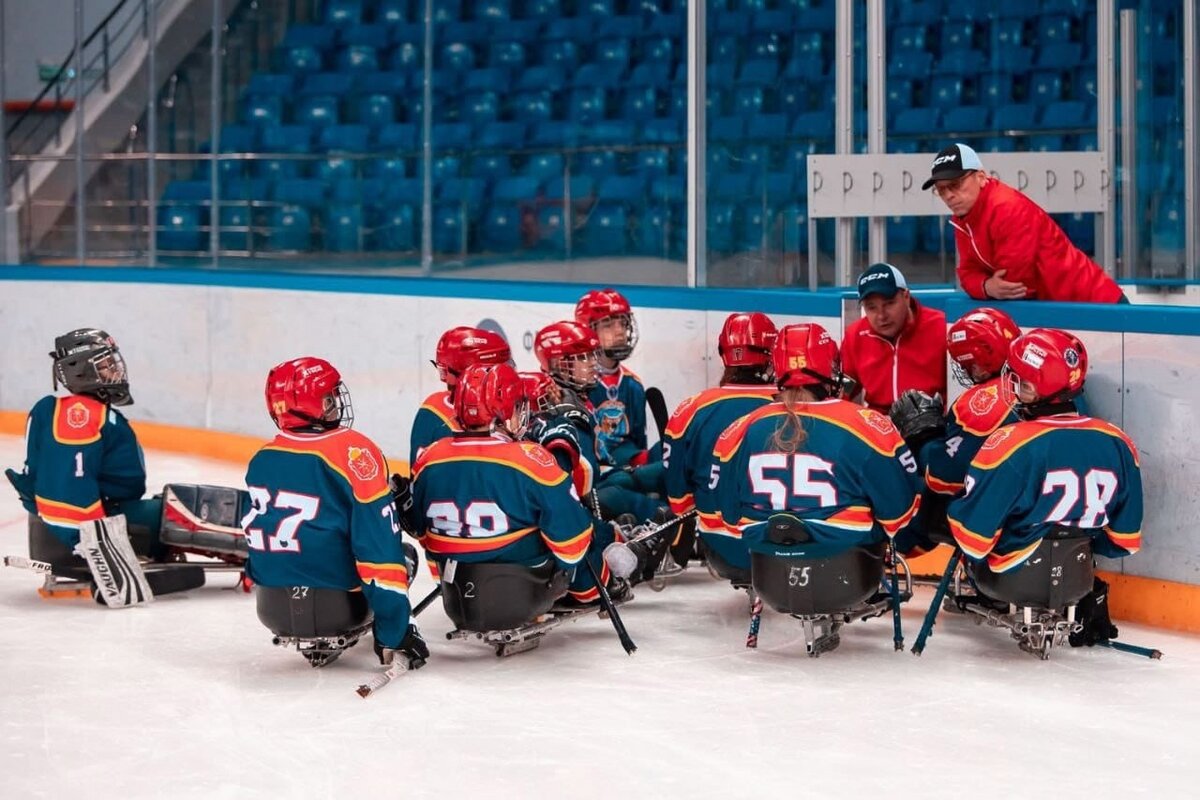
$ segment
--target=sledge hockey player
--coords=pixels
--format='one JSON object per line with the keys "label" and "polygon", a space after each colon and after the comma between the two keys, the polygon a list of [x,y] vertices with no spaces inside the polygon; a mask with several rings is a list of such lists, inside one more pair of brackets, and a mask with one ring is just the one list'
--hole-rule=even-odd
{"label": "sledge hockey player", "polygon": [[414,419],[410,436],[410,469],[424,448],[441,438],[458,431],[454,413],[454,394],[459,375],[469,366],[476,363],[492,364],[511,362],[510,346],[500,334],[489,330],[467,326],[460,326],[444,332],[437,343],[433,363],[447,389],[430,394],[423,402]]}
{"label": "sledge hockey player", "polygon": [[451,560],[465,564],[490,563],[513,564],[537,570],[552,563],[569,576],[569,596],[579,605],[595,602],[600,597],[591,571],[580,563],[588,556],[599,574],[603,567],[600,551],[613,539],[608,525],[599,536],[569,477],[542,445],[521,439],[529,418],[529,407],[521,377],[508,364],[490,365],[477,364],[467,368],[460,377],[455,398],[456,416],[462,430],[429,446],[415,464],[412,491],[415,525],[426,551],[445,580],[453,580],[446,563]]}
{"label": "sledge hockey player", "polygon": [[[718,385],[685,399],[672,414],[664,433],[663,460],[666,467],[665,483],[670,509],[677,516],[696,509],[696,495],[709,490],[711,454],[721,432],[740,417],[772,401],[777,391],[772,379],[771,350],[778,330],[769,317],[759,312],[737,312],[726,317],[716,347],[725,369]],[[699,518],[696,525],[709,567],[720,576],[740,585],[749,584],[749,554],[740,540],[712,527],[714,519]],[[671,557],[681,566],[687,566],[693,544],[686,536],[671,546]]]}
{"label": "sledge hockey player", "polygon": [[118,408],[133,404],[125,362],[114,339],[101,329],[81,327],[56,338],[52,354],[54,388],[65,387],[69,395],[43,397],[31,410],[27,424],[27,452],[24,472],[5,471],[30,516],[30,559],[51,564],[47,585],[53,587],[55,578],[92,582],[96,600],[114,608],[146,602],[156,594],[193,588],[204,583],[202,570],[177,570],[173,577],[158,572],[148,577],[139,564],[138,556],[164,561],[170,552],[159,538],[162,498],[141,499],[147,486],[144,458],[135,433]]}
{"label": "sledge hockey player", "polygon": [[710,467],[712,490],[696,496],[696,505],[711,531],[742,541],[748,550],[779,556],[790,548],[770,538],[768,520],[777,515],[788,515],[806,532],[809,542],[801,546],[808,554],[834,554],[856,546],[877,544],[893,537],[913,519],[919,505],[915,476],[916,461],[887,416],[838,398],[841,390],[837,345],[820,324],[798,324],[781,328],[772,347],[772,362],[780,399],[756,409],[727,427],[716,442]]}
{"label": "sledge hockey player", "polygon": [[[1093,553],[1116,559],[1137,552],[1141,545],[1142,487],[1138,454],[1132,440],[1116,425],[1079,414],[1073,401],[1083,390],[1088,366],[1086,350],[1078,338],[1063,330],[1038,328],[1012,341],[1001,378],[1001,402],[1013,405],[1021,421],[997,429],[986,440],[971,463],[965,481],[964,494],[949,504],[949,526],[956,542],[978,571],[1002,574],[1023,570],[1045,537],[1082,533],[1090,538]],[[1084,630],[1070,638],[1073,645],[1091,644],[1117,636],[1108,618],[1106,584],[1096,577],[1091,598],[1084,598],[1077,610]]]}
{"label": "sledge hockey player", "polygon": [[[343,638],[340,646],[299,647],[313,666],[323,666],[353,644],[369,622],[373,631],[375,652],[383,665],[403,657],[411,670],[422,666],[430,653],[416,626],[411,623],[407,589],[415,570],[415,549],[402,545],[397,515],[388,483],[387,462],[378,447],[364,435],[351,429],[354,418],[349,394],[338,371],[328,362],[316,357],[302,357],[276,365],[267,376],[265,395],[268,412],[280,431],[273,441],[262,447],[249,463],[245,480],[253,506],[242,522],[250,550],[248,572],[257,585],[258,617],[280,638],[318,639]],[[326,629],[304,628],[308,620],[325,621]]]}
{"label": "sledge hockey player", "polygon": [[574,314],[575,321],[590,328],[595,334],[599,342],[597,380],[585,395],[593,407],[602,462],[616,467],[641,466],[647,462],[646,406],[645,389],[642,380],[622,363],[631,355],[638,341],[638,327],[630,305],[625,297],[612,288],[588,291],[576,304]]}
{"label": "sledge hockey player", "polygon": [[947,333],[947,348],[956,380],[967,389],[952,404],[948,415],[943,416],[941,398],[915,390],[906,391],[892,406],[890,416],[916,457],[924,475],[925,487],[921,511],[916,522],[897,543],[897,549],[909,556],[930,550],[939,542],[952,541],[944,518],[948,500],[961,492],[968,466],[986,438],[1000,426],[1018,421],[1012,407],[1001,400],[1000,376],[1011,342],[1022,333],[1011,317],[998,309],[983,307],[969,312],[952,324]]}

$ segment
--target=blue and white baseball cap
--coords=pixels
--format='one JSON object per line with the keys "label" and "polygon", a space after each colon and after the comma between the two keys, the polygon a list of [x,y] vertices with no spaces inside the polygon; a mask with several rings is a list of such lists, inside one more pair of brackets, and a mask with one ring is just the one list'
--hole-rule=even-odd
{"label": "blue and white baseball cap", "polygon": [[879,294],[888,299],[892,298],[899,290],[908,288],[906,280],[900,271],[895,267],[886,263],[876,263],[867,268],[859,277],[857,285],[860,302],[872,294]]}
{"label": "blue and white baseball cap", "polygon": [[923,183],[922,189],[927,190],[938,180],[952,180],[973,171],[983,170],[983,166],[976,152],[969,146],[960,143],[956,143],[940,151],[935,158],[931,166],[931,177]]}

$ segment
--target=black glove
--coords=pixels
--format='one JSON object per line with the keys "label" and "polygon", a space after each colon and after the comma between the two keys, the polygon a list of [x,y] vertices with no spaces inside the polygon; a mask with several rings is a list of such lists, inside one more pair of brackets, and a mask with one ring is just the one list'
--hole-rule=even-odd
{"label": "black glove", "polygon": [[944,435],[946,426],[943,402],[939,394],[931,396],[918,390],[911,389],[904,392],[890,407],[889,415],[903,438],[916,455],[923,444]]}
{"label": "black glove", "polygon": [[392,664],[397,653],[408,661],[407,668],[414,671],[424,666],[429,656],[429,650],[416,625],[410,624],[406,635],[398,647],[394,649],[382,646],[377,636],[374,641],[374,651],[381,664],[386,666]]}
{"label": "black glove", "polygon": [[22,472],[20,473],[10,468],[5,470],[5,474],[8,479],[15,489],[22,504],[28,508],[34,506],[34,501],[30,475]]}
{"label": "black glove", "polygon": [[390,481],[390,488],[394,503],[398,513],[398,522],[404,531],[414,535],[416,527],[413,512],[413,499],[411,489],[411,480],[398,474],[392,474]]}
{"label": "black glove", "polygon": [[409,586],[411,587],[416,577],[419,566],[419,558],[416,548],[411,544],[404,542],[402,544],[407,572]]}
{"label": "black glove", "polygon": [[1111,622],[1108,606],[1108,584],[1099,577],[1095,577],[1092,591],[1078,602],[1076,609],[1076,620],[1084,626],[1079,632],[1070,634],[1069,642],[1072,647],[1086,646],[1090,647],[1100,642],[1116,638],[1119,634],[1118,630]]}
{"label": "black glove", "polygon": [[844,373],[840,373],[836,375],[836,381],[838,385],[837,393],[837,397],[847,400],[853,400],[858,394],[861,389],[861,385],[855,379]]}

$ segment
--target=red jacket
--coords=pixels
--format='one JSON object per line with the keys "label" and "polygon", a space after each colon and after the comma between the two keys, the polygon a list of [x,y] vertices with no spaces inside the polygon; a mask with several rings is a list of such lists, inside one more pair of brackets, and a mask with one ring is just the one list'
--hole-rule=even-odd
{"label": "red jacket", "polygon": [[962,217],[952,217],[958,255],[957,275],[963,288],[974,299],[987,299],[982,284],[998,270],[1007,270],[1004,280],[1023,283],[1028,289],[1027,299],[1075,302],[1116,303],[1123,295],[1121,289],[1099,266],[1075,246],[1045,211],[1021,192],[992,177],[984,186],[971,210]]}
{"label": "red jacket", "polygon": [[923,306],[913,297],[911,303],[912,312],[909,321],[895,342],[875,334],[865,317],[854,322],[847,328],[841,347],[842,370],[862,385],[865,405],[886,414],[894,400],[907,389],[918,389],[931,394],[939,393],[946,398],[946,318],[944,312]]}

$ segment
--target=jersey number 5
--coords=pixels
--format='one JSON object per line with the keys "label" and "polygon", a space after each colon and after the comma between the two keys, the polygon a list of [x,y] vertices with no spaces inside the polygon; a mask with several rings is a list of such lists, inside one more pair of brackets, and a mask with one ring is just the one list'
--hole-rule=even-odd
{"label": "jersey number 5", "polygon": [[271,491],[263,487],[249,486],[248,490],[252,503],[252,508],[243,520],[241,525],[245,532],[250,549],[262,551],[300,553],[300,543],[297,535],[302,522],[315,519],[321,502],[318,497],[280,490],[275,496],[273,504],[276,509],[295,511],[280,520],[274,533],[264,537],[264,529],[251,527],[257,517],[267,512],[272,503]]}

